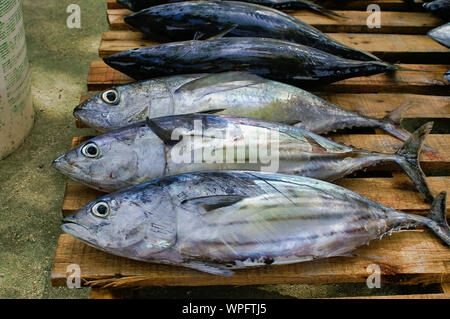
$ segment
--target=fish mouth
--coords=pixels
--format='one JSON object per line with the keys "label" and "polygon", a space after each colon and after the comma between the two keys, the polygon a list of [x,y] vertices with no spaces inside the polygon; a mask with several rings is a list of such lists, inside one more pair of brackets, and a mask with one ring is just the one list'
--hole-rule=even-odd
{"label": "fish mouth", "polygon": [[81,104],[74,108],[73,112],[73,116],[88,126],[97,130],[101,132],[103,132],[107,131],[109,123],[103,124],[99,121],[97,119],[98,115],[100,111],[91,110],[85,109],[87,108],[83,105],[85,104]]}
{"label": "fish mouth", "polygon": [[52,167],[74,180],[84,184],[92,182],[93,179],[90,175],[85,173],[83,169],[74,161],[67,160],[67,154],[63,154],[56,159],[52,163]]}
{"label": "fish mouth", "polygon": [[70,164],[65,153],[57,158],[52,162],[52,167],[56,169],[65,174],[76,174],[74,167],[81,171],[80,169],[75,166],[75,163],[71,162],[70,161]]}
{"label": "fish mouth", "polygon": [[70,216],[63,219],[63,223],[61,226],[62,231],[67,234],[68,234],[90,245],[94,246],[98,246],[98,242],[96,236],[95,236],[90,232],[88,228],[84,226],[79,224],[74,220],[72,216]]}
{"label": "fish mouth", "polygon": [[84,107],[83,109],[83,104],[79,104],[81,105],[76,106],[73,111],[73,116],[78,119],[82,121],[84,121],[83,115],[85,111]]}

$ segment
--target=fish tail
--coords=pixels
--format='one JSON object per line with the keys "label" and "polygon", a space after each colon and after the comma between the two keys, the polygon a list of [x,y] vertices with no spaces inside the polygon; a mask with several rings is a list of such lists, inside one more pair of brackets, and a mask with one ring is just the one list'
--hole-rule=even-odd
{"label": "fish tail", "polygon": [[415,131],[405,143],[397,150],[395,160],[402,168],[409,177],[414,183],[417,190],[425,196],[425,201],[431,203],[434,198],[427,183],[425,176],[420,166],[419,155],[423,144],[426,137],[430,132],[433,126],[433,121],[425,124]]}
{"label": "fish tail", "polygon": [[432,204],[429,212],[426,217],[433,222],[427,223],[427,226],[439,237],[448,245],[450,245],[450,228],[447,221],[446,216],[447,211],[446,208],[446,195],[447,195],[445,191],[443,191],[435,198]]}
{"label": "fish tail", "polygon": [[[407,102],[402,104],[389,113],[388,115],[381,119],[375,119],[379,127],[390,134],[405,142],[410,138],[411,134],[407,131],[402,128],[400,124],[403,114],[411,107],[411,103]],[[429,151],[434,153],[438,153],[437,151],[427,145],[423,145],[422,150]]]}

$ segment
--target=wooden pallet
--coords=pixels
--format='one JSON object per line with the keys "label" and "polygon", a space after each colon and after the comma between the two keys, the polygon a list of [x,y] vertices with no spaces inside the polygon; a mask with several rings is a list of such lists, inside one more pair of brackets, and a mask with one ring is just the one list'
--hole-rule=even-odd
{"label": "wooden pallet", "polygon": [[[331,258],[312,262],[237,271],[233,277],[218,277],[179,267],[143,263],[115,256],[98,251],[65,234],[59,237],[51,278],[52,285],[65,286],[68,264],[80,265],[83,284],[92,287],[91,298],[122,298],[126,296],[124,288],[151,286],[190,286],[295,283],[312,284],[364,282],[368,275],[365,267],[374,263],[380,265],[382,273],[382,283],[393,283],[406,285],[442,283],[442,292],[433,294],[390,296],[385,298],[425,299],[430,298],[450,298],[450,250],[428,230],[420,229],[412,231],[402,231],[357,250],[358,258]],[[350,18],[346,20],[334,20],[304,11],[290,13],[327,32],[342,32],[329,34],[340,41],[357,48],[369,51],[391,61],[402,61],[406,67],[424,70],[428,72],[399,71],[394,74],[355,78],[316,88],[317,94],[332,102],[352,110],[357,110],[370,116],[383,117],[387,112],[404,103],[412,104],[406,119],[450,121],[450,109],[449,84],[443,78],[443,73],[449,69],[448,60],[449,50],[424,35],[429,29],[441,24],[440,20],[425,12],[415,12],[420,6],[409,7],[401,0],[386,0],[382,1],[353,1],[341,12]],[[336,183],[384,205],[412,213],[425,215],[429,208],[397,165],[393,164],[370,168],[367,174],[354,178],[344,178]],[[108,0],[108,18],[111,29],[122,31],[104,32],[99,49],[100,57],[133,48],[157,44],[139,33],[129,29],[123,24],[123,16],[129,12],[120,7],[115,0]],[[343,143],[370,150],[393,152],[402,142],[378,130],[362,134],[334,134],[329,137]],[[426,172],[450,170],[450,133],[428,135],[426,143],[437,150],[438,154],[424,152],[420,157],[421,165]],[[132,81],[128,76],[112,69],[99,60],[91,63],[87,84],[89,93],[80,99],[85,99],[96,91]],[[65,216],[101,196],[101,192],[95,191],[75,182],[68,182],[61,210]],[[405,12],[384,12],[383,30],[367,30],[363,19],[368,13],[362,12],[368,3],[378,3],[384,10],[401,11]],[[426,178],[434,194],[444,190],[450,191],[450,176],[434,176]],[[87,140],[86,136],[73,137],[71,148]],[[85,127],[82,123],[76,122],[77,127]]]}

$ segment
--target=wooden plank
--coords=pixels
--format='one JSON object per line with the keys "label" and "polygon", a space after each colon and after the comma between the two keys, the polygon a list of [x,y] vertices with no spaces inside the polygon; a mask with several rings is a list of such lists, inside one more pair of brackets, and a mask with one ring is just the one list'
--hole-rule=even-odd
{"label": "wooden plank", "polygon": [[155,264],[149,264],[111,255],[90,247],[68,235],[64,234],[59,237],[54,263],[51,275],[52,286],[66,286],[67,266],[71,264],[79,264],[81,271],[81,281],[84,285],[107,288],[122,288],[152,286],[193,286],[226,285],[276,284],[287,283],[318,284],[352,282],[365,282],[368,276],[367,267],[373,264],[380,265],[383,283],[414,284],[426,284],[450,281],[450,250],[433,234],[427,230],[411,230],[395,233],[390,237],[385,237],[381,240],[372,241],[369,246],[360,247],[355,252],[358,256],[353,258],[335,257],[309,262],[288,265],[239,270],[232,276],[228,277],[216,276],[181,267]]}
{"label": "wooden plank", "polygon": [[[446,95],[450,84],[443,79],[443,74],[448,70],[448,66],[444,65],[430,65],[402,64],[403,67],[411,68],[421,70],[425,70],[428,72],[399,71],[389,74],[382,74],[366,77],[360,77],[348,79],[324,86],[318,86],[315,90],[337,93],[380,93],[395,92],[421,94],[435,94]],[[126,84],[135,80],[122,73],[110,67],[103,62],[98,60],[91,63],[88,76],[88,91],[99,91],[107,89],[115,85]]]}
{"label": "wooden plank", "polygon": [[[448,63],[448,59],[449,49],[425,35],[374,34],[362,33],[361,34],[341,33],[330,34],[331,37],[346,45],[372,53],[384,60],[393,62],[412,63]],[[99,49],[99,56],[103,57],[132,49],[160,44],[160,42],[147,39],[142,33],[129,31],[123,31],[119,32],[104,32]]]}
{"label": "wooden plank", "polygon": [[[338,1],[329,1],[328,8],[336,9],[336,8],[348,10],[366,10],[370,4],[377,4],[384,11],[424,11],[422,7],[421,1],[415,1],[419,2],[412,5],[407,4],[402,0],[376,0],[378,1],[370,0],[360,0],[348,1],[345,3]],[[123,9],[123,7],[115,0],[107,0],[108,9]]]}
{"label": "wooden plank", "polygon": [[410,103],[410,107],[404,115],[404,118],[450,118],[450,96],[437,96],[413,94],[391,94],[393,93],[363,94],[335,93],[320,93],[319,91],[318,95],[327,100],[337,105],[353,111],[358,111],[366,115],[378,118],[384,117],[388,112],[401,105],[406,103]]}
{"label": "wooden plank", "polygon": [[442,289],[445,294],[450,294],[450,282],[445,282],[447,283],[442,283]]}
{"label": "wooden plank", "polygon": [[[336,184],[354,191],[370,199],[383,205],[404,211],[423,215],[428,213],[430,206],[424,202],[421,194],[415,191],[412,183],[405,175],[393,178],[344,178],[336,181]],[[69,182],[66,186],[66,190],[62,206],[62,212],[64,216],[68,216],[78,209],[99,198],[105,194],[75,182]],[[428,177],[427,181],[434,195],[444,190],[450,193],[450,177],[442,176],[437,177]],[[450,206],[448,201],[447,206],[447,214],[450,214]]]}
{"label": "wooden plank", "polygon": [[124,291],[120,289],[107,289],[91,288],[89,299],[124,299],[125,295],[125,291]]}
{"label": "wooden plank", "polygon": [[[382,11],[381,28],[369,28],[367,25],[367,19],[373,12],[359,11],[353,11],[337,10],[336,13],[346,17],[345,19],[330,17],[303,10],[301,11],[288,11],[290,15],[318,29],[323,32],[338,33],[336,32],[357,33],[377,33],[388,34],[392,33],[401,34],[421,34],[425,35],[428,31],[445,23],[443,20],[426,12],[398,12]],[[134,28],[125,23],[124,18],[133,12],[126,9],[109,9],[107,12],[110,29],[115,31],[122,30],[134,30]]]}
{"label": "wooden plank", "polygon": [[[388,153],[393,153],[401,146],[403,142],[387,134],[335,134],[328,137],[337,142],[347,145],[351,145],[358,148],[366,150]],[[420,159],[421,166],[424,171],[435,170],[450,170],[450,134],[431,134],[426,139],[426,144],[439,152],[438,155],[430,152],[421,152]],[[396,163],[385,163],[385,164],[372,167],[375,170],[402,170]],[[71,148],[76,147],[90,138],[89,136],[77,136],[72,139]]]}

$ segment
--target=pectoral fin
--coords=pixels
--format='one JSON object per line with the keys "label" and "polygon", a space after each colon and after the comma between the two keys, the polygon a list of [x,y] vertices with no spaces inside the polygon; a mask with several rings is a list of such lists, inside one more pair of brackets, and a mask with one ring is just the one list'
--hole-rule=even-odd
{"label": "pectoral fin", "polygon": [[148,117],[146,119],[146,123],[149,128],[166,144],[169,145],[173,145],[179,142],[180,141],[176,141],[172,140],[172,130],[169,130],[164,128],[159,125],[153,120]]}

